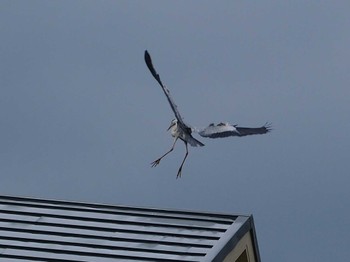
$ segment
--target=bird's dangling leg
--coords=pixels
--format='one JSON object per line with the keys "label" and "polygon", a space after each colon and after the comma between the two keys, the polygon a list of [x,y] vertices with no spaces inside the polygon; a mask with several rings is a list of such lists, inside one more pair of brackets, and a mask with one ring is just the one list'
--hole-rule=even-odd
{"label": "bird's dangling leg", "polygon": [[171,149],[159,158],[151,163],[151,164],[152,167],[156,167],[160,162],[162,159],[163,158],[168,154],[173,151],[174,148],[177,140],[178,138],[176,137],[172,146]]}
{"label": "bird's dangling leg", "polygon": [[184,141],[186,149],[186,153],[184,158],[181,164],[177,174],[176,179],[180,177],[181,177],[182,168],[188,155],[188,146],[186,141]]}

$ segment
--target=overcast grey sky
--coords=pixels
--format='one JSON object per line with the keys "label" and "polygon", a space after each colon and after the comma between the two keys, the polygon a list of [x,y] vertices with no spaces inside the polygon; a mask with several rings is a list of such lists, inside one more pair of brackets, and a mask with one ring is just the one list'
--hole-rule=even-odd
{"label": "overcast grey sky", "polygon": [[[90,202],[247,214],[254,214],[262,261],[346,261],[350,255],[348,244],[350,233],[349,187],[350,111],[350,1],[152,1],[30,1],[0,0],[0,180],[0,194]],[[186,150],[180,142],[174,152],[153,169],[149,165],[172,145],[172,137],[165,131],[174,117],[164,95],[144,64],[143,55],[145,48],[151,53],[155,66],[171,92],[185,120],[194,126],[201,127],[213,122],[226,121],[244,126],[259,126],[270,120],[274,128],[272,133],[260,136],[214,140],[199,138],[206,146],[202,148],[192,148],[181,179],[175,180],[177,169]]]}

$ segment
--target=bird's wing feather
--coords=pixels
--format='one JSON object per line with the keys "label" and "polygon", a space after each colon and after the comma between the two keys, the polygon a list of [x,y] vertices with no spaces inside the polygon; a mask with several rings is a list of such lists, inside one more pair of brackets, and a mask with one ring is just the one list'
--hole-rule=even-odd
{"label": "bird's wing feather", "polygon": [[270,124],[266,123],[264,126],[256,128],[240,127],[233,125],[228,124],[210,125],[207,127],[203,129],[198,132],[202,137],[216,138],[220,138],[232,136],[236,136],[240,137],[250,135],[260,134],[264,134],[270,132],[271,128]]}
{"label": "bird's wing feather", "polygon": [[156,71],[153,65],[151,57],[147,50],[146,49],[144,57],[146,64],[154,78],[155,78],[162,88],[163,91],[166,96],[171,108],[174,113],[176,118],[182,127],[182,128],[187,129],[189,128],[184,122],[182,117],[181,117],[180,113],[177,108],[177,106],[172,98],[170,94],[170,92],[166,86],[162,83],[159,75]]}

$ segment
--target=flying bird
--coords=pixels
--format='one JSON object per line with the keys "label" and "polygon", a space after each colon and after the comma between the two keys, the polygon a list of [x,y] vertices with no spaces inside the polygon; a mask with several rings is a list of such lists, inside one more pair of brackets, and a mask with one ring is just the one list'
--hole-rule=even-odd
{"label": "flying bird", "polygon": [[258,128],[240,127],[236,125],[232,125],[228,123],[220,123],[216,125],[212,123],[207,127],[203,129],[195,129],[186,124],[183,119],[168,89],[162,82],[159,75],[155,69],[153,65],[151,57],[146,49],[144,56],[145,62],[148,68],[155,79],[159,83],[166,97],[175,116],[175,119],[172,120],[170,125],[167,131],[170,130],[171,134],[174,138],[174,141],[171,148],[167,152],[157,159],[151,163],[151,166],[154,167],[158,165],[163,158],[171,152],[172,152],[178,139],[182,140],[185,144],[186,152],[183,160],[178,170],[176,178],[181,177],[182,169],[188,155],[188,144],[194,147],[201,147],[205,145],[199,141],[192,136],[192,132],[197,132],[201,137],[216,138],[220,138],[234,136],[242,137],[243,136],[259,134],[265,134],[271,131],[271,125],[268,123]]}

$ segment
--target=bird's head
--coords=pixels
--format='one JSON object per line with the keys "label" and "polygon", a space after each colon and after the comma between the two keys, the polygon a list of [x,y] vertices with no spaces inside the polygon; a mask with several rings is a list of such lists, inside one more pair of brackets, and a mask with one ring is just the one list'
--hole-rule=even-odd
{"label": "bird's head", "polygon": [[178,119],[173,119],[171,122],[171,123],[167,130],[168,132],[172,127],[176,126],[178,121],[176,120]]}

